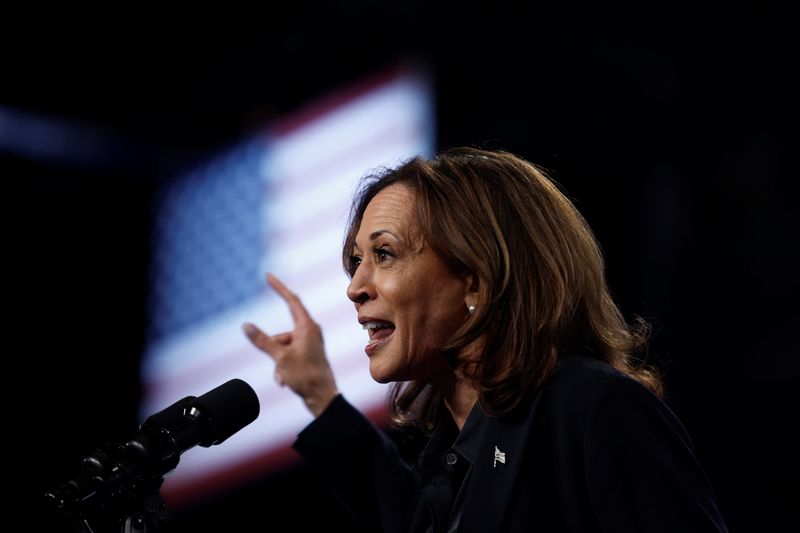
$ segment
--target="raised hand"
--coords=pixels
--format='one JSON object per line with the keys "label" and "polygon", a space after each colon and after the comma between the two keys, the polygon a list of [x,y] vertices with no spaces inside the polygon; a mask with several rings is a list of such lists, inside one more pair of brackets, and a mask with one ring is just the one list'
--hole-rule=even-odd
{"label": "raised hand", "polygon": [[295,328],[291,331],[270,336],[251,323],[243,323],[243,330],[250,341],[258,348],[270,356],[275,363],[275,379],[281,386],[287,386],[302,398],[307,407],[315,417],[320,415],[338,394],[333,373],[325,353],[321,328],[312,318],[299,298],[272,274],[267,274],[268,284],[287,302]]}

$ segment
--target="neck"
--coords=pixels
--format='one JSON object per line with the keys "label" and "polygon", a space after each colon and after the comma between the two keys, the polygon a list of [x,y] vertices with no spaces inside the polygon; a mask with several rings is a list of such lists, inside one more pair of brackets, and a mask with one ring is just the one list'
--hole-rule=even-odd
{"label": "neck", "polygon": [[466,347],[458,359],[462,362],[461,366],[456,368],[454,372],[448,374],[447,378],[438,387],[447,408],[460,431],[478,398],[478,391],[471,380],[464,376],[469,373],[466,369],[470,368],[482,352],[484,338],[479,338]]}
{"label": "neck", "polygon": [[464,375],[471,375],[470,369],[483,351],[484,338],[479,338],[469,344],[458,358],[463,363],[453,371],[446,374],[446,378],[434,386],[441,393],[444,403],[457,426],[459,431],[464,427],[464,423],[478,400],[478,390],[471,380]]}
{"label": "neck", "polygon": [[450,413],[459,430],[461,430],[470,412],[474,406],[478,398],[478,390],[473,386],[462,376],[456,375],[454,380],[442,391],[445,405]]}

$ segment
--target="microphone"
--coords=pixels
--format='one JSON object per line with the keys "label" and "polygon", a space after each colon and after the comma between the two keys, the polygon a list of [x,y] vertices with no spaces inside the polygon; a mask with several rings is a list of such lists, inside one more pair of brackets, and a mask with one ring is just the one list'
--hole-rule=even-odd
{"label": "microphone", "polygon": [[[149,417],[140,426],[135,436],[122,445],[112,444],[94,451],[82,460],[79,473],[56,490],[46,493],[45,497],[54,509],[83,523],[87,515],[106,515],[123,510],[127,512],[145,498],[152,498],[154,491],[159,499],[158,490],[165,476],[176,467],[183,452],[197,445],[208,447],[219,444],[256,419],[260,410],[258,398],[251,386],[239,379],[233,379],[198,397],[188,396]],[[165,510],[164,502],[159,502],[160,511]],[[150,515],[159,511],[145,509]],[[168,520],[166,515],[159,520]]]}

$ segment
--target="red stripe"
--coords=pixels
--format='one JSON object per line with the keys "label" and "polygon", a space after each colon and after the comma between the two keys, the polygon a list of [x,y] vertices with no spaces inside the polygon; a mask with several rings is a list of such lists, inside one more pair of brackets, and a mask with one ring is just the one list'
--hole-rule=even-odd
{"label": "red stripe", "polygon": [[387,69],[367,77],[356,83],[335,91],[317,100],[298,111],[274,122],[271,128],[277,135],[285,135],[314,121],[335,109],[347,103],[404,74],[411,70],[404,64],[396,64]]}
{"label": "red stripe", "polygon": [[[230,490],[246,482],[266,477],[297,463],[301,460],[299,455],[291,448],[292,440],[286,442],[255,458],[240,462],[221,471],[201,477],[192,478],[179,485],[173,485],[167,484],[162,488],[161,493],[168,506],[173,509],[179,509],[202,500],[208,500],[222,492]],[[382,405],[365,412],[366,416],[382,429],[388,426],[387,409]]]}

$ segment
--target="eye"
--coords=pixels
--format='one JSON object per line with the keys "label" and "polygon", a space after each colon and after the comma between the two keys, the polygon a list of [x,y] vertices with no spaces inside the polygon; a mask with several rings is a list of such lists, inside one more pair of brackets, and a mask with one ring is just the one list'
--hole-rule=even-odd
{"label": "eye", "polygon": [[355,272],[363,259],[359,256],[354,255],[349,257],[348,272],[352,278]]}
{"label": "eye", "polygon": [[393,252],[389,248],[384,246],[385,247],[374,248],[373,251],[378,260],[378,262],[382,262],[394,257]]}

